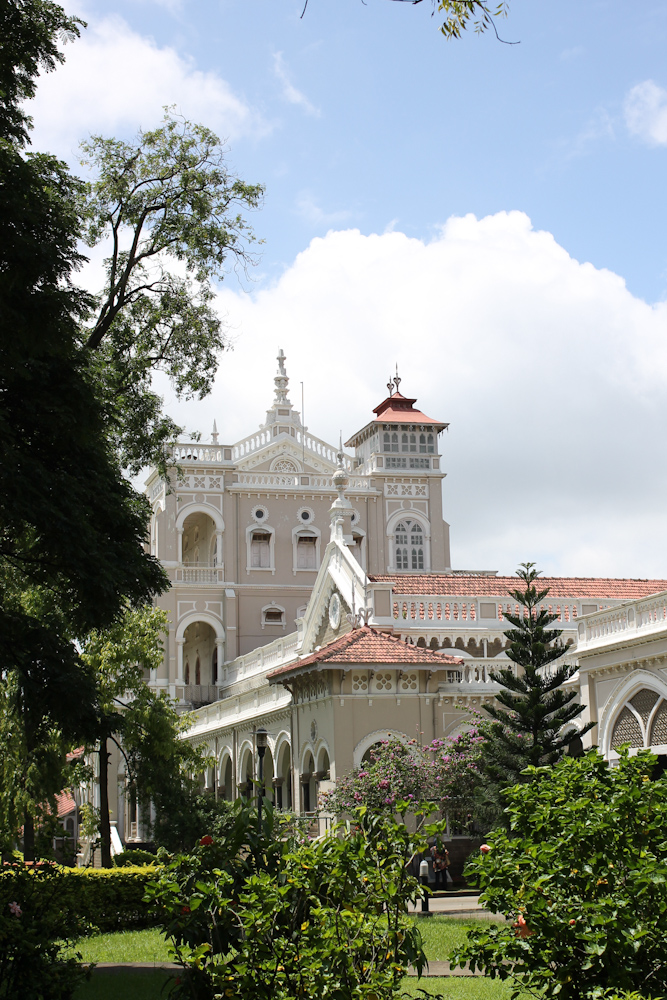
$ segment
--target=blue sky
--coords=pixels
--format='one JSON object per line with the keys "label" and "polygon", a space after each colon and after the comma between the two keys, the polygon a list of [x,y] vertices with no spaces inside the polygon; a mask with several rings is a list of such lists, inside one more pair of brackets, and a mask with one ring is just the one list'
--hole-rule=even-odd
{"label": "blue sky", "polygon": [[[398,358],[406,391],[419,396],[424,410],[453,423],[446,443],[446,499],[456,565],[511,569],[520,559],[535,558],[553,573],[667,575],[667,545],[664,533],[666,384],[667,209],[664,196],[667,161],[667,5],[649,0],[512,0],[509,18],[498,25],[502,37],[520,44],[502,45],[490,34],[446,42],[429,5],[372,0],[309,0],[305,17],[294,0],[68,0],[67,7],[90,23],[84,39],[67,49],[68,64],[44,80],[35,105],[36,144],[72,158],[77,141],[91,130],[123,135],[156,124],[161,104],[172,103],[228,138],[230,163],[243,179],[266,183],[266,201],[253,223],[264,243],[260,266],[240,287],[232,274],[218,297],[237,347],[225,358],[214,397],[177,410],[187,424],[206,430],[213,416],[229,439],[254,429],[269,399],[276,347],[284,346],[293,381],[306,380],[310,428],[330,439],[364,424]],[[533,448],[518,475],[515,448],[528,453]],[[86,278],[95,284],[95,261]]]}

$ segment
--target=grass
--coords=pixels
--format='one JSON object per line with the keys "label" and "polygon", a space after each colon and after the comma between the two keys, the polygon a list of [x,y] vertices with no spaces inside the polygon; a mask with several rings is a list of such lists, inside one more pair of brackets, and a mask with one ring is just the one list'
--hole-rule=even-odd
{"label": "grass", "polygon": [[428,919],[417,919],[418,926],[424,940],[425,951],[429,960],[434,961],[446,961],[454,949],[464,944],[467,936],[467,931],[470,927],[494,922],[483,918],[462,919],[444,916],[434,916]]}
{"label": "grass", "polygon": [[164,987],[168,977],[167,973],[156,970],[124,970],[120,972],[98,970],[93,972],[91,980],[83,985],[74,995],[74,1000],[164,1000],[168,995]]}
{"label": "grass", "polygon": [[[146,962],[158,964],[170,961],[167,944],[161,932],[157,928],[102,934],[80,940],[75,948],[80,952],[85,963],[107,963]],[[484,922],[481,918],[465,919],[435,916],[427,920],[418,920],[418,925],[424,939],[427,957],[433,961],[446,961],[453,950],[464,943],[468,927]]]}
{"label": "grass", "polygon": [[447,1000],[509,1000],[512,988],[511,984],[479,977],[450,977],[446,978],[430,977],[420,980],[411,978],[404,980],[404,988],[406,993],[411,996],[417,997],[442,995]]}
{"label": "grass", "polygon": [[167,943],[161,932],[156,928],[101,934],[79,940],[75,950],[81,953],[83,963],[106,963],[147,962],[159,964],[170,961]]}
{"label": "grass", "polygon": [[[92,979],[77,991],[73,1000],[159,1000],[164,1000],[168,995],[164,989],[169,974],[158,971],[125,970],[121,972],[98,970],[93,973]],[[461,977],[457,978],[430,978],[419,981],[411,978],[405,980],[404,989],[409,996],[418,997],[443,995],[446,1000],[509,1000],[511,987],[507,984],[476,977]]]}
{"label": "grass", "polygon": [[[84,962],[104,963],[147,962],[159,964],[169,961],[167,943],[159,930],[154,928],[138,931],[129,931],[98,935],[78,941],[77,949],[82,954]],[[75,994],[74,1000],[149,1000],[165,1000],[164,986],[169,974],[160,970],[110,970],[98,969],[93,972],[92,979]],[[411,977],[405,980],[404,989],[409,996],[419,997],[443,995],[448,1000],[510,1000],[511,985],[479,977],[424,978],[420,981]],[[434,916],[427,920],[419,920],[418,925],[424,939],[427,956],[432,961],[446,961],[453,949],[464,943],[468,928],[486,920],[482,918],[461,919],[443,916]]]}

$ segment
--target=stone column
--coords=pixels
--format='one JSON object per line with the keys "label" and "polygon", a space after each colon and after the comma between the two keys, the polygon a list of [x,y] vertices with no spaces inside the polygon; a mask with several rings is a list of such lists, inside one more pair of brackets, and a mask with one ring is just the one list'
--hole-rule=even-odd
{"label": "stone column", "polygon": [[179,565],[182,565],[183,559],[183,528],[178,528],[177,547],[177,556]]}
{"label": "stone column", "polygon": [[185,637],[175,639],[177,650],[177,669],[176,684],[184,684],[184,653]]}

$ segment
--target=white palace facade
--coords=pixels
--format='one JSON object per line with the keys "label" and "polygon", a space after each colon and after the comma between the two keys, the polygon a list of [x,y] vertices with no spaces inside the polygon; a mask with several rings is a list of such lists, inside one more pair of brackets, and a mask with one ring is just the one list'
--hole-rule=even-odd
{"label": "white palace facade", "polygon": [[[273,402],[260,429],[235,443],[221,444],[215,429],[210,444],[177,444],[171,484],[152,472],[146,486],[152,506],[151,547],[169,574],[172,588],[158,600],[171,619],[163,663],[149,682],[195,712],[188,738],[207,747],[216,764],[206,776],[206,784],[217,796],[232,798],[257,771],[256,734],[259,727],[269,733],[265,767],[267,790],[278,806],[308,813],[315,809],[319,792],[359,763],[372,745],[389,734],[428,741],[450,735],[465,726],[470,714],[498,693],[489,672],[507,663],[504,612],[516,609],[508,593],[517,580],[488,571],[462,571],[451,568],[448,526],[443,517],[441,435],[448,425],[421,412],[394,380],[367,424],[348,438],[349,454],[311,434],[289,400],[285,358],[280,351]],[[549,608],[558,615],[569,656],[579,657],[580,670],[573,680],[596,727],[586,738],[612,756],[622,736],[637,745],[667,745],[667,600],[667,580],[544,578]],[[142,836],[135,817],[117,817],[126,840]]]}

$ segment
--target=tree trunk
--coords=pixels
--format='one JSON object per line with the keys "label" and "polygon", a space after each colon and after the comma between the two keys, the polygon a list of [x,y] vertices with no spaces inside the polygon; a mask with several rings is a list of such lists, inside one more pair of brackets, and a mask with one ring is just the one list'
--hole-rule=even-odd
{"label": "tree trunk", "polygon": [[24,827],[23,846],[24,862],[35,862],[35,830],[33,817],[26,811],[24,815]]}
{"label": "tree trunk", "polygon": [[111,849],[111,830],[109,806],[108,783],[109,754],[108,749],[108,739],[106,736],[100,739],[99,760],[100,815],[101,863],[103,868],[112,868]]}

